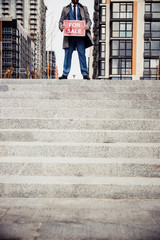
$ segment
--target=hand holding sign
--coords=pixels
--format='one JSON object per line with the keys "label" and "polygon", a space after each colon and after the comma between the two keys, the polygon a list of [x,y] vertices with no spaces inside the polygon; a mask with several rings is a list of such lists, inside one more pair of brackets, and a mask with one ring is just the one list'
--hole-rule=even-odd
{"label": "hand holding sign", "polygon": [[65,27],[64,25],[61,25],[60,28],[61,31],[63,31]]}
{"label": "hand holding sign", "polygon": [[84,28],[86,27],[85,25],[85,21],[69,20],[65,20],[64,23],[65,28],[64,29],[64,36],[85,36],[85,30],[88,30]]}
{"label": "hand holding sign", "polygon": [[89,30],[89,28],[86,24],[84,29],[86,30]]}

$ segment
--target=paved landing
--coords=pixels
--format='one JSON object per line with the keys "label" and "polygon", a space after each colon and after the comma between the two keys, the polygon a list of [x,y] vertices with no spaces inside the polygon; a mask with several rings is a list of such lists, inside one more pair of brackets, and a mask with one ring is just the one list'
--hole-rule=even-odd
{"label": "paved landing", "polygon": [[29,199],[10,199],[0,198],[0,239],[3,240],[78,240],[160,240],[160,200],[118,200],[96,199]]}

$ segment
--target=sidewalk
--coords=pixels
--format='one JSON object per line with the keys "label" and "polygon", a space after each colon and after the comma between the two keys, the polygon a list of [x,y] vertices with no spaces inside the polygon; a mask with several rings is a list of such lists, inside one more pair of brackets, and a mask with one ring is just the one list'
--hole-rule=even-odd
{"label": "sidewalk", "polygon": [[92,199],[8,199],[0,198],[0,239],[15,240],[160,240],[160,200],[114,200]]}

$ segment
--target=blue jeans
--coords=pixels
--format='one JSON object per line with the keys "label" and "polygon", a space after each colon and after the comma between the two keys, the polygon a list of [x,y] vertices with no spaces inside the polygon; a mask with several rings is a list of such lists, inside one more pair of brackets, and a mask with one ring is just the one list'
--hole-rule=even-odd
{"label": "blue jeans", "polygon": [[74,47],[77,47],[78,54],[79,58],[81,73],[84,76],[88,75],[88,71],[87,66],[85,52],[85,42],[83,37],[70,37],[69,42],[69,48],[65,49],[65,54],[63,70],[63,74],[64,76],[68,76],[69,73],[71,68],[71,64],[72,56],[74,49]]}

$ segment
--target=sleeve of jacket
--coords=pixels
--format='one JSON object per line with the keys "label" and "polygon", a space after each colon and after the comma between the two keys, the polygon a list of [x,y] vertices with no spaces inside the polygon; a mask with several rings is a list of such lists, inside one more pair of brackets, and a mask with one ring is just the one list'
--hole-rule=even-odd
{"label": "sleeve of jacket", "polygon": [[59,28],[61,32],[62,30],[60,28],[60,26],[62,26],[65,19],[65,13],[64,8],[63,8],[60,19],[58,25],[59,23]]}
{"label": "sleeve of jacket", "polygon": [[86,20],[86,24],[89,28],[90,29],[92,24],[88,10],[88,9],[85,5],[84,7],[85,16]]}

